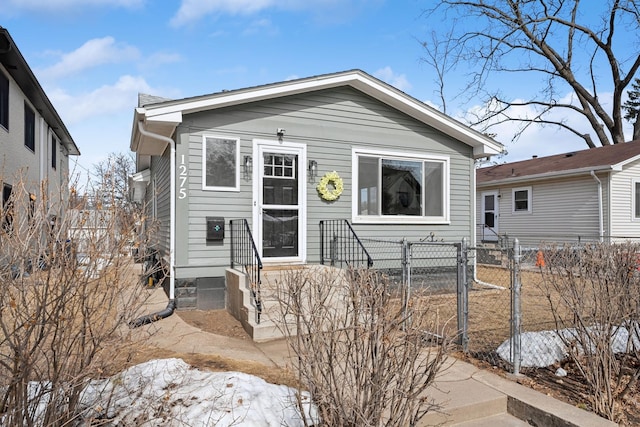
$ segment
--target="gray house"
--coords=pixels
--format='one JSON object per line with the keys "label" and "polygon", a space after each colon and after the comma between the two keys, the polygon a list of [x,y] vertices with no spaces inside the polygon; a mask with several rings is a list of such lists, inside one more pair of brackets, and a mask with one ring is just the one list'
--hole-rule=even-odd
{"label": "gray house", "polygon": [[136,199],[147,202],[149,215],[161,225],[156,239],[157,249],[169,272],[168,291],[170,299],[178,298],[178,307],[223,308],[225,304],[226,275],[231,263],[231,256],[246,239],[237,240],[239,232],[250,237],[248,245],[264,268],[285,265],[319,264],[329,249],[321,237],[320,222],[341,220],[352,237],[396,239],[425,237],[433,234],[444,240],[458,242],[464,237],[474,239],[475,185],[474,160],[501,153],[502,145],[360,70],[354,70],[177,100],[169,100],[141,95],[133,119],[131,150],[136,153],[138,173],[133,177]]}
{"label": "gray house", "polygon": [[[40,85],[7,29],[0,27],[0,182],[4,206],[11,196],[15,178],[22,180],[27,184],[32,202],[35,197],[40,197],[41,187],[47,192],[47,200],[60,200],[61,188],[65,197],[69,171],[69,156],[80,154],[78,149],[63,122]],[[58,216],[62,212],[51,212]]]}
{"label": "gray house", "polygon": [[478,241],[497,241],[499,236],[507,234],[534,245],[543,240],[554,240],[558,241],[636,239],[640,238],[640,141],[608,146],[480,168],[476,171],[477,195]]}

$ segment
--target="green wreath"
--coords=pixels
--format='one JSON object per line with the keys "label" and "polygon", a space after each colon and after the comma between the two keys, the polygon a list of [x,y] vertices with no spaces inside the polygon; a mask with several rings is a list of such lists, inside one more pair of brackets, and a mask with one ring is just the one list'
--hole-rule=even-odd
{"label": "green wreath", "polygon": [[[334,201],[339,198],[343,191],[344,187],[343,181],[340,177],[336,171],[332,171],[325,174],[321,179],[318,184],[316,188],[322,199],[328,201]],[[330,190],[330,184],[334,188]]]}

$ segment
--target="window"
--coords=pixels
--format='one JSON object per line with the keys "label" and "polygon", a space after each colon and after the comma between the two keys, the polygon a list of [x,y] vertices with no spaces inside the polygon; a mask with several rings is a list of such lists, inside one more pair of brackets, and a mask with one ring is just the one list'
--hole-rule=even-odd
{"label": "window", "polygon": [[513,212],[531,212],[531,190],[530,186],[525,188],[519,188],[513,189]]}
{"label": "window", "polygon": [[25,140],[25,146],[31,150],[31,151],[35,152],[35,114],[34,112],[25,101],[24,108]]}
{"label": "window", "polygon": [[55,170],[57,166],[57,140],[56,138],[53,134],[51,137],[51,167]]}
{"label": "window", "polygon": [[9,233],[13,230],[13,207],[12,190],[12,186],[8,184],[3,184],[3,190],[2,209],[0,217],[2,218],[2,227],[5,231]]}
{"label": "window", "polygon": [[640,180],[636,181],[637,180],[633,180],[633,192],[632,196],[633,202],[633,215],[632,219],[636,220],[640,220]]}
{"label": "window", "polygon": [[9,126],[9,81],[7,77],[0,71],[0,126],[1,126],[8,130]]}
{"label": "window", "polygon": [[449,220],[448,192],[449,184],[449,161],[448,157],[430,156],[413,156],[407,154],[354,150],[354,188],[358,189],[354,197],[354,222],[418,222],[443,223]]}
{"label": "window", "polygon": [[231,191],[239,191],[239,139],[234,139],[221,137],[203,136],[203,189],[208,190]]}

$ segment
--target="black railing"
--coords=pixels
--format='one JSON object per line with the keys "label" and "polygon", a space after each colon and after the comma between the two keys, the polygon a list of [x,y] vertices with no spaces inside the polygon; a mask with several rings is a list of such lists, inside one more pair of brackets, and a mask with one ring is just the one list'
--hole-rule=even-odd
{"label": "black railing", "polygon": [[230,259],[231,267],[246,274],[249,279],[252,296],[256,310],[256,322],[260,324],[260,318],[262,310],[262,304],[260,292],[262,262],[256,246],[247,219],[237,219],[235,220],[230,220],[230,238],[231,242],[230,253]]}
{"label": "black railing", "polygon": [[373,260],[347,220],[324,220],[320,221],[320,263],[335,266],[343,267],[344,265],[356,268],[365,266],[368,268],[373,265]]}

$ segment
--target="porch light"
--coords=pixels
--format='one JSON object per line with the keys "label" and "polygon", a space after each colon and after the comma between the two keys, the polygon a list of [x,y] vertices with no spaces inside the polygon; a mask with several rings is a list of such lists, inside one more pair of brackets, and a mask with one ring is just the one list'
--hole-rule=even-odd
{"label": "porch light", "polygon": [[317,162],[314,160],[310,160],[309,163],[308,168],[310,177],[313,178],[317,177]]}
{"label": "porch light", "polygon": [[248,155],[245,155],[244,157],[244,161],[243,165],[245,174],[250,174],[252,169],[252,157]]}

